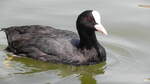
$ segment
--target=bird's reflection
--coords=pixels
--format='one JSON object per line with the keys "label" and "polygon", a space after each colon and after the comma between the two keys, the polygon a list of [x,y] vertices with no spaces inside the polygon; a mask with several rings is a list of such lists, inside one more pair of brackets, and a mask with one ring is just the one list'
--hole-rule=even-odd
{"label": "bird's reflection", "polygon": [[[62,64],[44,63],[46,62],[44,62],[35,60],[28,58],[12,57],[9,53],[8,56],[4,62],[4,63],[6,66],[7,67],[14,67],[14,66],[10,66],[13,65],[13,62],[17,62],[18,64],[18,62],[26,67],[27,68],[22,68],[25,69],[30,68],[30,70],[21,70],[24,72],[14,73],[15,74],[31,74],[39,72],[47,71],[51,70],[55,71],[55,70],[60,72],[61,73],[57,74],[58,76],[65,77],[72,75],[77,74],[81,82],[81,84],[96,84],[96,79],[94,78],[95,76],[100,74],[104,74],[104,68],[106,63],[102,62],[104,63],[96,64],[96,65],[80,66],[74,66]],[[20,66],[16,66],[15,67],[19,67]]]}

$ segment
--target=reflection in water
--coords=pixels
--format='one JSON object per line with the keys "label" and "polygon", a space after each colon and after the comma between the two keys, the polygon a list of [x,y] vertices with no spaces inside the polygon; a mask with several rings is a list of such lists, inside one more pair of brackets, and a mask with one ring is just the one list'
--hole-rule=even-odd
{"label": "reflection in water", "polygon": [[145,8],[150,8],[150,5],[143,5],[141,4],[137,6]]}
{"label": "reflection in water", "polygon": [[80,77],[81,83],[82,84],[97,84],[95,79],[93,78],[92,74],[85,74]]}
{"label": "reflection in water", "polygon": [[5,67],[10,68],[8,67],[12,67],[10,61],[11,63],[10,59],[11,60],[15,57],[11,56],[7,58],[6,59],[3,63],[5,66]]}
{"label": "reflection in water", "polygon": [[[56,71],[60,72],[56,75],[63,77],[65,77],[76,74],[79,78],[81,82],[81,84],[96,84],[96,81],[94,77],[95,76],[100,74],[104,74],[104,67],[106,63],[96,64],[97,65],[81,66],[74,66],[62,64],[58,64],[48,63],[40,61],[35,60],[28,58],[13,57],[12,55],[8,54],[8,58],[4,61],[4,63],[6,66],[7,67],[11,67],[17,69],[16,67],[20,67],[25,70],[20,70],[23,72],[15,73],[12,74],[32,74],[38,72],[48,71],[49,70]],[[15,64],[12,63],[16,62],[19,63],[18,62],[23,65],[25,66],[21,67],[23,66],[10,66]]]}

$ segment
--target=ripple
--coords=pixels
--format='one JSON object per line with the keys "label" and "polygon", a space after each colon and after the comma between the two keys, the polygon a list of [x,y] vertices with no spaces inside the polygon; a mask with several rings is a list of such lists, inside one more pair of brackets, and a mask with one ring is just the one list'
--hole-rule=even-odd
{"label": "ripple", "polygon": [[[130,68],[133,68],[133,66],[136,67],[142,64],[143,66],[143,62],[140,60],[143,58],[142,55],[144,53],[146,52],[143,50],[142,51],[141,45],[138,44],[130,41],[126,39],[115,36],[110,36],[103,38],[105,37],[98,36],[99,39],[100,37],[103,42],[104,47],[105,46],[107,53],[107,70],[111,70],[115,68],[115,69],[124,70],[122,71],[127,70]],[[137,69],[138,68],[135,68],[131,70],[133,70],[133,71]],[[127,67],[124,67],[125,66]]]}

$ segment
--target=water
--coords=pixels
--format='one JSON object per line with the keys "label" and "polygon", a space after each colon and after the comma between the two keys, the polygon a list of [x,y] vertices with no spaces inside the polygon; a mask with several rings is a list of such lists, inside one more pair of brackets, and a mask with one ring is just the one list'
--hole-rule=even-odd
{"label": "water", "polygon": [[97,38],[106,49],[107,53],[107,59],[106,63],[97,64],[97,65],[86,66],[82,66],[78,67],[60,64],[54,64],[46,63],[34,60],[27,58],[23,58],[13,57],[12,54],[6,52],[2,49],[5,49],[7,45],[5,36],[3,36],[1,31],[0,42],[0,84],[150,84],[150,67],[149,69],[150,62],[150,46],[149,48],[150,42],[149,34],[150,28],[150,1],[148,0],[112,0],[114,1],[106,0],[94,0],[90,1],[84,0],[63,0],[59,1],[53,0],[0,0],[0,23],[1,24],[0,28],[3,28],[16,25],[30,25],[34,24],[45,25],[49,25],[57,28],[62,29],[70,30],[76,32],[75,26],[75,22],[78,14],[87,9],[94,9],[98,10],[101,14],[102,18],[102,22],[109,34],[108,36],[103,36],[97,32]]}

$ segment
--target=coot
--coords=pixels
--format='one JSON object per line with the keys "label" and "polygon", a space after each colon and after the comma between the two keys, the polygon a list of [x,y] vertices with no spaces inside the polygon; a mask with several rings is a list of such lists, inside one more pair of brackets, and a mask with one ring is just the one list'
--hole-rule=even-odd
{"label": "coot", "polygon": [[99,43],[96,38],[95,31],[102,32],[102,33],[107,35],[107,33],[105,29],[102,25],[100,20],[101,20],[100,14],[96,11],[92,10],[86,10],[79,15],[76,22],[76,26],[79,36],[75,33],[71,31],[56,29],[49,26],[34,25],[20,26],[15,26],[1,29],[6,33],[8,44],[7,50],[14,53],[15,54],[20,56],[24,56],[39,60],[41,60],[47,62],[59,63],[75,65],[85,65],[94,64],[105,61],[106,59],[106,54],[105,50]]}

